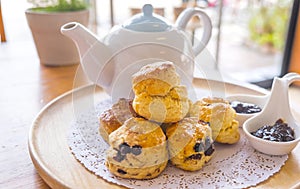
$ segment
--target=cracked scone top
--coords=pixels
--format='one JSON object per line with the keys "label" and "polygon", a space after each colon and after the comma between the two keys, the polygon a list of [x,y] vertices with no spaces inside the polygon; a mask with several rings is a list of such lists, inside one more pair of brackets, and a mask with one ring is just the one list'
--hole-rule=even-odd
{"label": "cracked scone top", "polygon": [[162,123],[176,122],[184,118],[187,114],[189,110],[190,104],[186,87],[180,84],[180,78],[176,71],[174,64],[171,62],[157,62],[145,66],[140,69],[137,73],[133,75],[132,80],[133,90],[135,94],[135,97],[133,101],[133,108],[136,112],[138,114],[146,119]]}
{"label": "cracked scone top", "polygon": [[180,85],[180,78],[176,71],[174,64],[171,62],[166,61],[164,62],[157,62],[150,64],[147,65],[143,67],[137,72],[132,76],[133,91],[137,94],[138,94],[145,91],[150,95],[166,95],[170,90],[176,86]]}
{"label": "cracked scone top", "polygon": [[148,121],[142,118],[130,118],[119,128],[113,132],[109,136],[109,141],[110,147],[107,151],[106,165],[110,171],[114,174],[123,178],[146,179],[154,178],[160,174],[165,168],[167,164],[168,160],[168,153],[167,146],[166,137],[161,128],[158,124]]}

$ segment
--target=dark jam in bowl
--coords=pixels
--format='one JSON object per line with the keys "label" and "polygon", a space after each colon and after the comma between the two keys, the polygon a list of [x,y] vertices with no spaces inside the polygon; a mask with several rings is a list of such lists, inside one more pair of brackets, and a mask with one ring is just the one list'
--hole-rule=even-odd
{"label": "dark jam in bowl", "polygon": [[255,132],[251,132],[251,134],[257,137],[267,140],[281,142],[286,142],[291,141],[295,139],[293,129],[290,127],[289,127],[287,123],[284,123],[282,119],[278,119],[275,123],[274,125],[267,125],[263,126],[256,131]]}
{"label": "dark jam in bowl", "polygon": [[246,114],[250,114],[257,113],[261,111],[261,108],[260,107],[256,105],[251,103],[247,103],[238,101],[233,101],[230,103],[232,108],[235,109],[236,113]]}

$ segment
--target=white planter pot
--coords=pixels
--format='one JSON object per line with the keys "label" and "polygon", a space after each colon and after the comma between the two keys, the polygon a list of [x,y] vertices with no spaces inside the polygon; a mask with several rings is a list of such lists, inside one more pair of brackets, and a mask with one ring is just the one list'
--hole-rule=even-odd
{"label": "white planter pot", "polygon": [[70,12],[60,12],[56,13],[38,12],[27,9],[25,13],[29,27],[30,27],[35,44],[41,64],[49,66],[63,66],[67,65],[78,64],[80,61],[79,53],[74,42],[66,36],[62,35],[60,31],[60,27],[66,23],[74,21],[78,22],[88,27],[89,17],[89,10],[78,11]]}

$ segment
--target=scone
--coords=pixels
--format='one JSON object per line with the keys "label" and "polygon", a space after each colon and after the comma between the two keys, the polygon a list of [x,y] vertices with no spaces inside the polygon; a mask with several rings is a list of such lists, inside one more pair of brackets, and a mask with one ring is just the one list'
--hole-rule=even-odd
{"label": "scone", "polygon": [[231,107],[229,103],[223,99],[214,97],[215,98],[204,98],[194,103],[190,111],[190,116],[198,117],[198,119],[209,123],[212,130],[212,135],[215,142],[231,144],[238,142],[240,138],[239,129],[238,130],[239,124],[237,120],[235,120],[236,114],[235,110]]}
{"label": "scone", "polygon": [[155,123],[146,120],[142,118],[130,118],[120,127],[109,135],[109,142],[110,146],[107,152],[106,165],[111,173],[118,176],[123,178],[144,179],[149,179],[157,177],[165,168],[168,162],[168,153],[167,146],[166,137],[159,125]]}
{"label": "scone", "polygon": [[99,131],[100,134],[107,143],[108,141],[108,135],[112,132],[117,129],[128,119],[132,117],[136,117],[137,115],[134,111],[132,107],[132,100],[121,98],[117,103],[113,104],[111,108],[101,113],[99,119],[100,120]]}
{"label": "scone", "polygon": [[166,133],[168,140],[168,147],[170,159],[172,164],[181,169],[189,171],[196,171],[201,169],[205,163],[210,160],[214,152],[214,148],[211,130],[207,122],[199,121],[197,117],[190,117],[189,118],[185,118],[179,122],[167,127],[167,131]]}
{"label": "scone", "polygon": [[186,88],[183,86],[178,86],[171,89],[167,95],[163,96],[156,96],[150,95],[145,92],[136,95],[133,101],[133,107],[136,112],[140,115],[150,120],[163,123],[177,122],[185,117],[189,110],[189,101],[186,95]]}
{"label": "scone", "polygon": [[133,92],[134,90],[135,95],[139,95],[141,93],[145,92],[151,95],[165,96],[170,90],[176,86],[180,85],[180,78],[176,71],[175,67],[173,63],[168,61],[164,61],[166,62],[157,62],[150,64],[147,65],[143,67],[136,73],[132,76]]}
{"label": "scone", "polygon": [[167,123],[176,122],[184,118],[187,114],[190,106],[186,87],[181,85],[180,84],[180,78],[176,72],[174,64],[170,62],[159,62],[150,64],[143,67],[140,71],[133,75],[132,82],[135,95],[133,102],[133,109],[140,115],[146,119],[162,123]]}

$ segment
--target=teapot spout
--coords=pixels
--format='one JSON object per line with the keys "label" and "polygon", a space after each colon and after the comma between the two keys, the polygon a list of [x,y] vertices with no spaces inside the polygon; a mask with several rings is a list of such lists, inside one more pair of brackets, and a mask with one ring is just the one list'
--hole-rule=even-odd
{"label": "teapot spout", "polygon": [[91,32],[84,26],[81,24],[77,22],[71,22],[64,24],[61,28],[61,33],[70,38],[74,41],[79,51],[81,57],[83,57],[93,45],[99,41],[100,41],[97,37],[96,35],[95,35]]}
{"label": "teapot spout", "polygon": [[98,39],[99,38],[95,35],[84,26],[79,23],[75,22],[71,22],[64,24],[61,28],[61,33],[70,38],[74,41],[80,54],[81,60],[81,64],[85,73],[90,80],[96,84],[99,85],[105,89],[109,87],[111,81],[111,77],[108,73],[103,71],[104,67],[108,67],[105,65],[110,61],[112,53],[108,47]]}

